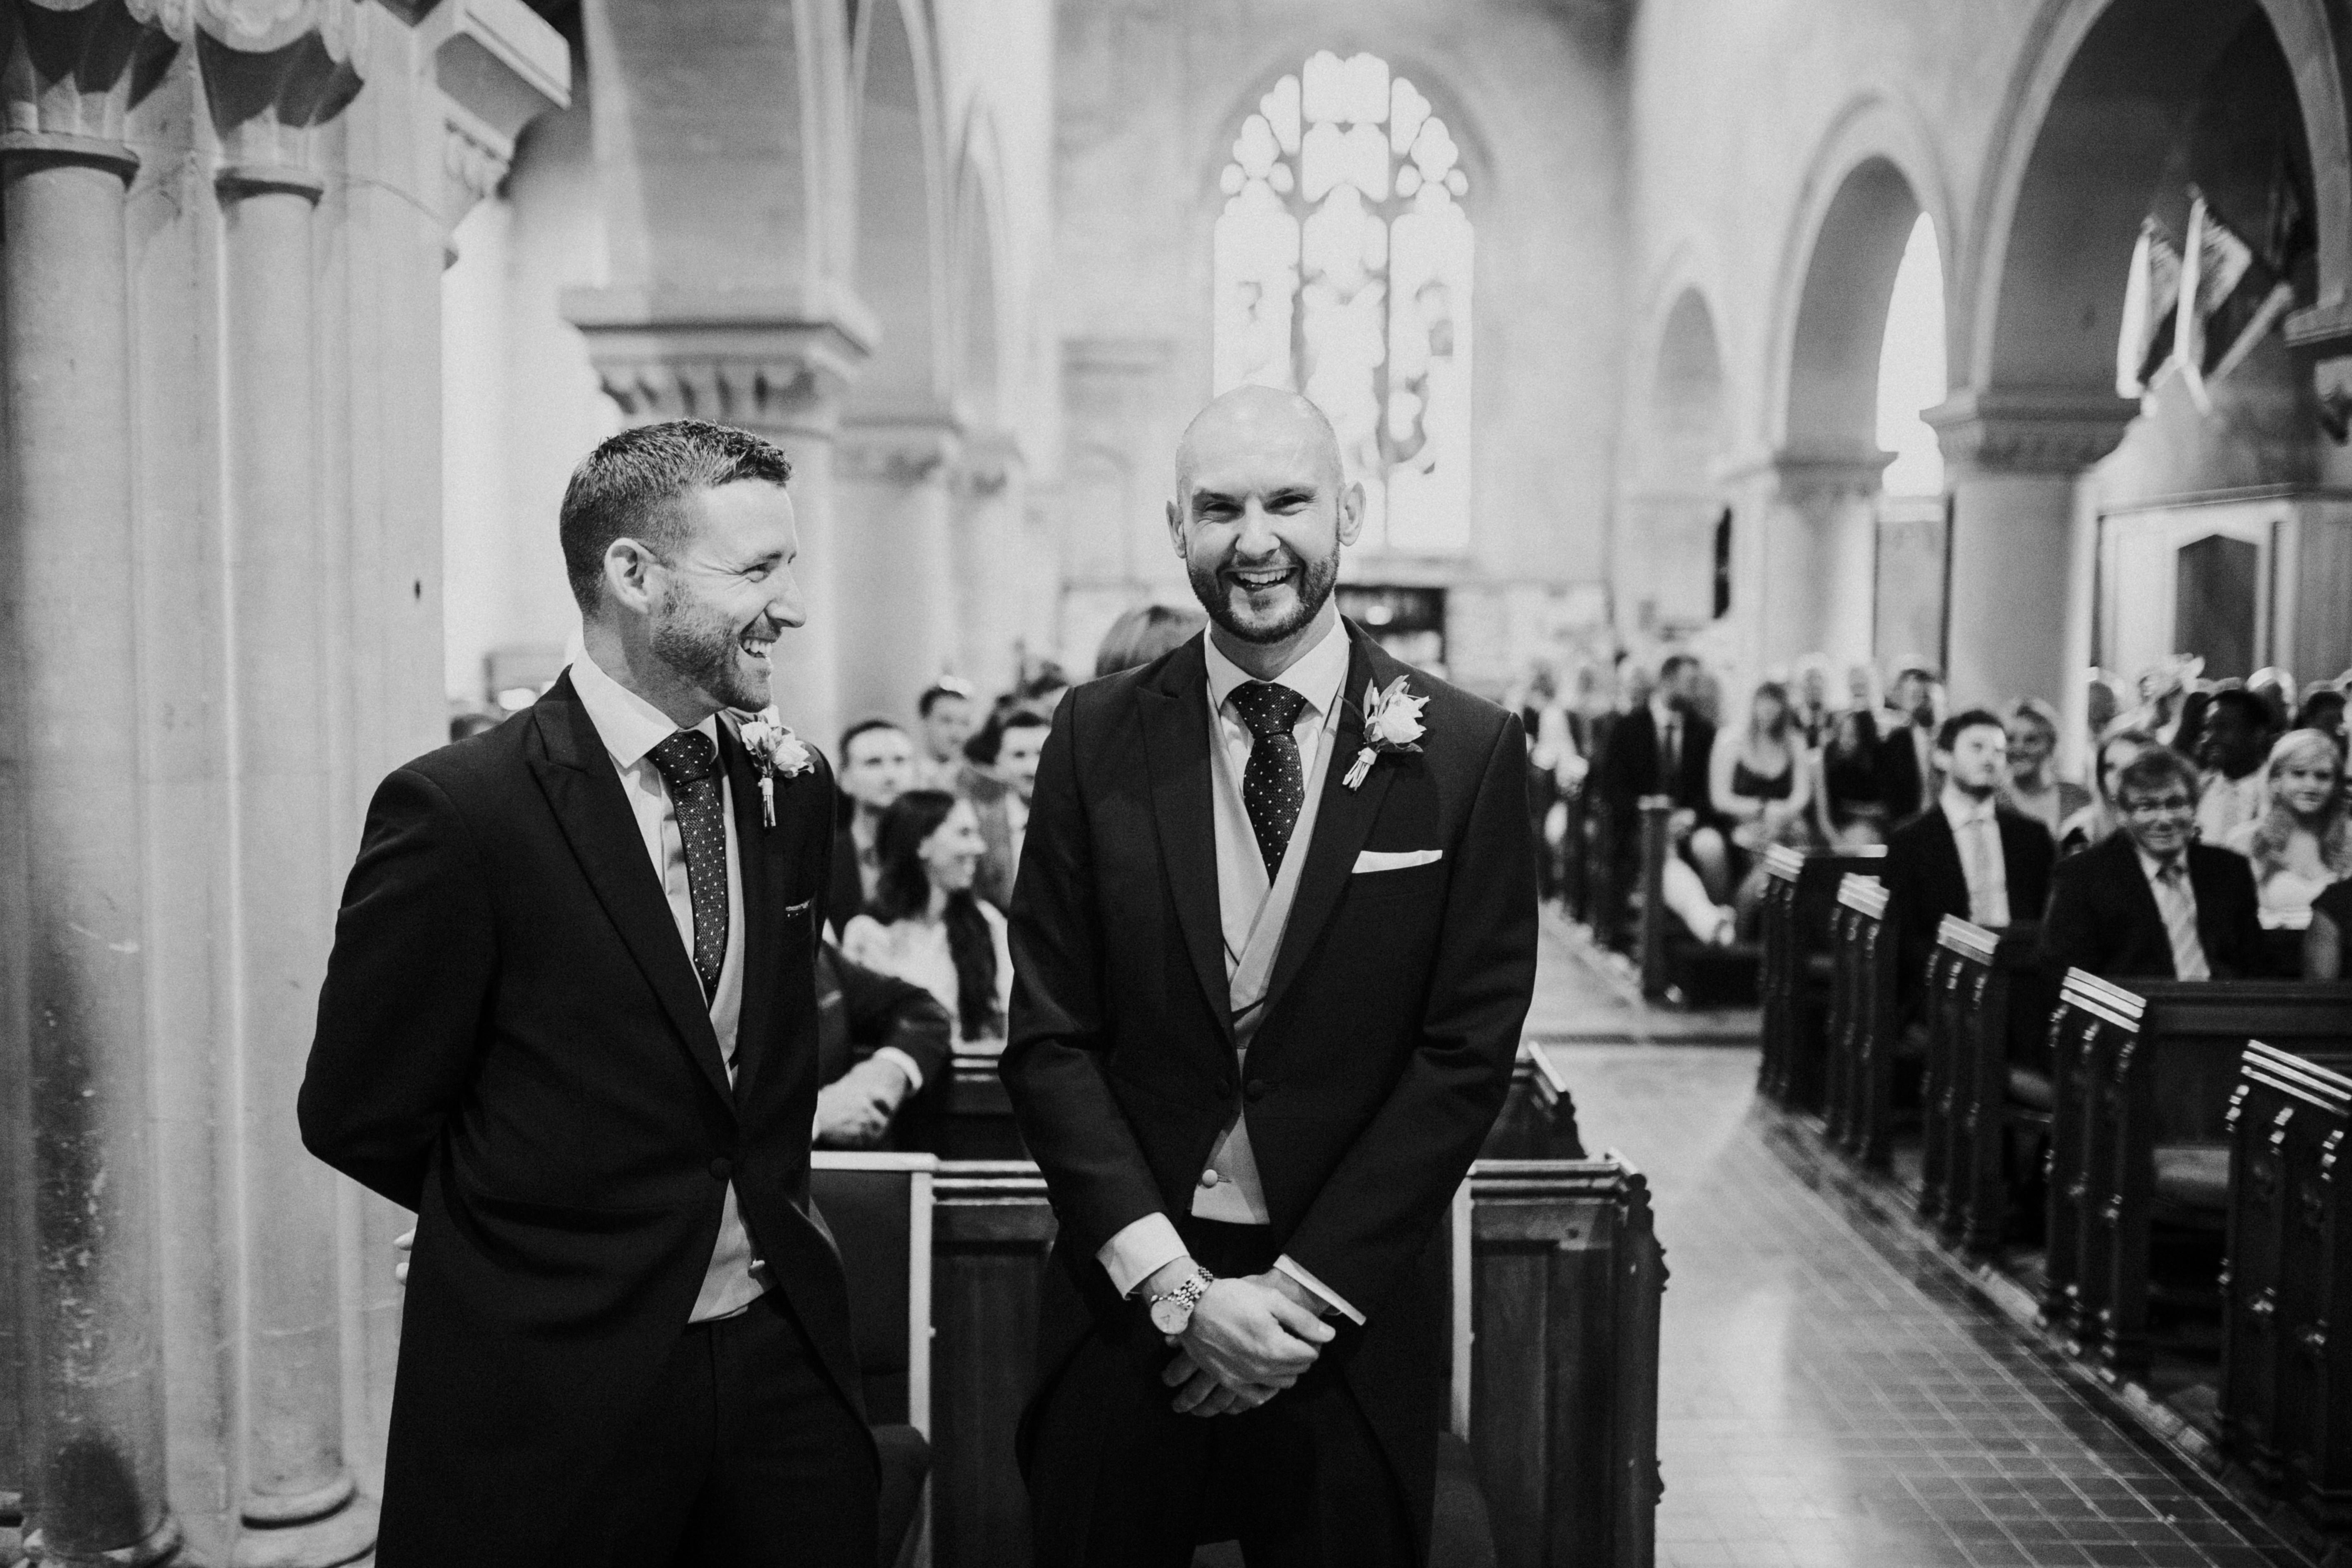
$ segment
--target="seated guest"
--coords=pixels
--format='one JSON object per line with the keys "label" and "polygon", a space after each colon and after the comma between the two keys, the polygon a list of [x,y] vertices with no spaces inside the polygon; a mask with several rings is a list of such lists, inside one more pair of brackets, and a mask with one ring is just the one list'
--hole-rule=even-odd
{"label": "seated guest", "polygon": [[842,737],[838,777],[842,813],[835,837],[832,879],[825,911],[826,922],[837,935],[875,895],[880,867],[876,837],[882,815],[911,784],[914,767],[913,740],[890,721],[875,718],[852,726]]}
{"label": "seated guest", "polygon": [[1934,676],[1923,664],[1909,661],[1898,668],[1888,694],[1886,711],[1881,715],[1877,763],[1880,797],[1890,829],[1918,815],[1936,800],[1940,783],[1934,776],[1935,737]]}
{"label": "seated guest", "polygon": [[1664,794],[1675,802],[1674,834],[1707,883],[1710,896],[1719,903],[1729,884],[1721,833],[1715,827],[1709,778],[1715,728],[1693,709],[1702,670],[1696,658],[1679,652],[1665,658],[1647,700],[1630,710],[1612,725],[1597,773],[1599,796],[1611,824],[1621,876],[1631,869],[1638,856],[1639,803],[1643,797]]}
{"label": "seated guest", "polygon": [[2252,870],[2243,858],[2193,839],[2199,779],[2192,764],[2168,747],[2148,748],[2122,771],[2114,791],[2122,831],[2058,864],[2040,939],[2041,957],[2055,972],[2073,966],[2110,979],[2262,977],[2270,971]]}
{"label": "seated guest", "polygon": [[1802,823],[1811,795],[1802,733],[1797,727],[1786,688],[1775,680],[1759,683],[1752,698],[1748,724],[1718,733],[1712,743],[1709,797],[1716,813],[1728,822],[1732,842],[1750,856],[1759,856],[1792,825]]}
{"label": "seated guest", "polygon": [[1855,706],[1836,713],[1820,752],[1816,812],[1817,827],[1824,840],[1841,848],[1885,842],[1887,816],[1880,791],[1876,759],[1878,736],[1874,711],[1866,706]]}
{"label": "seated guest", "polygon": [[2039,822],[2000,805],[1998,794],[2008,774],[2006,729],[1997,715],[1978,708],[1948,720],[1937,733],[1934,763],[1944,778],[1937,806],[1896,829],[1889,837],[1884,872],[1891,920],[1898,933],[1898,1006],[1906,1018],[1916,1011],[1927,963],[1946,915],[1956,915],[1991,929],[2037,918],[2044,902],[2055,854],[2051,836]]}
{"label": "seated guest", "polygon": [[2113,794],[2122,771],[2141,753],[2158,744],[2153,736],[2143,731],[2126,728],[2111,732],[2095,747],[2094,774],[2095,794],[2090,804],[2065,819],[2057,833],[2060,855],[2072,855],[2110,837],[2119,825]]}
{"label": "seated guest", "polygon": [[955,793],[961,790],[965,764],[964,748],[977,725],[971,684],[957,677],[941,675],[917,700],[923,753],[916,760],[913,786]]}
{"label": "seated guest", "polygon": [[2299,925],[2320,890],[2352,873],[2352,823],[2347,821],[2342,795],[2342,765],[2333,739],[2317,730],[2296,730],[2283,736],[2273,748],[2263,773],[2269,804],[2262,817],[2241,826],[2222,847],[2246,857],[2253,868],[2263,922],[2275,929]]}
{"label": "seated guest", "polygon": [[2310,909],[2310,921],[2303,935],[2302,977],[2310,980],[2339,980],[2352,970],[2352,963],[2347,963],[2346,947],[2352,942],[2352,880],[2334,882],[2315,897]]}
{"label": "seated guest", "polygon": [[2197,757],[2206,770],[2197,810],[2197,826],[2205,844],[2221,847],[2239,826],[2258,817],[2263,811],[2263,765],[2271,745],[2270,710],[2260,698],[2244,689],[2230,688],[2213,693],[2207,707]]}
{"label": "seated guest", "polygon": [[979,896],[1000,910],[1007,910],[1023,847],[1040,755],[1051,721],[1034,713],[1017,710],[1005,716],[997,746],[991,789],[969,791],[986,849],[974,887]]}
{"label": "seated guest", "polygon": [[892,1123],[908,1102],[947,1068],[952,1025],[943,1006],[921,987],[848,961],[828,942],[819,945],[814,965],[820,1088],[814,1119],[814,1138],[818,1146],[838,1148],[893,1147]]}
{"label": "seated guest", "polygon": [[2006,718],[2009,739],[2009,775],[2002,791],[2002,803],[2007,808],[2040,821],[2054,840],[2065,821],[2091,804],[2090,793],[2082,786],[2055,776],[2054,759],[2060,731],[2057,716],[2048,704],[2035,698],[2021,698],[2012,704]]}
{"label": "seated guest", "polygon": [[975,896],[972,888],[985,847],[972,805],[943,791],[908,790],[883,815],[877,836],[880,867],[876,891],[866,910],[850,921],[843,934],[842,952],[852,961],[923,987],[957,1020],[960,1041],[1002,1043],[1013,973],[1004,917]]}
{"label": "seated guest", "polygon": [[2347,742],[2345,694],[2331,683],[2315,683],[2307,689],[2294,721],[2294,728],[2316,730],[2327,735],[2342,753]]}
{"label": "seated guest", "polygon": [[1208,617],[1196,607],[1151,604],[1130,609],[1115,620],[1098,646],[1093,674],[1099,679],[1150,664],[1201,633]]}
{"label": "seated guest", "polygon": [[1791,720],[1809,751],[1821,749],[1837,715],[1830,699],[1831,667],[1827,656],[1817,652],[1806,655],[1797,661],[1791,705]]}

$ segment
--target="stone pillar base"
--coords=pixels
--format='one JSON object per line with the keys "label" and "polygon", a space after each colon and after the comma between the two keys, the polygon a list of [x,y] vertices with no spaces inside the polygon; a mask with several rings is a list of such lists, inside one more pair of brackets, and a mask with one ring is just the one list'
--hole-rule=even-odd
{"label": "stone pillar base", "polygon": [[42,1531],[37,1529],[25,1535],[24,1547],[27,1563],[65,1568],[150,1568],[177,1560],[184,1542],[177,1521],[168,1514],[142,1541],[131,1546],[95,1553],[53,1553],[46,1549]]}
{"label": "stone pillar base", "polygon": [[333,1511],[280,1524],[256,1521],[250,1501],[231,1560],[234,1568],[334,1568],[361,1560],[373,1551],[378,1533],[379,1506],[374,1500],[358,1495],[346,1484],[341,1487],[341,1501],[331,1505]]}

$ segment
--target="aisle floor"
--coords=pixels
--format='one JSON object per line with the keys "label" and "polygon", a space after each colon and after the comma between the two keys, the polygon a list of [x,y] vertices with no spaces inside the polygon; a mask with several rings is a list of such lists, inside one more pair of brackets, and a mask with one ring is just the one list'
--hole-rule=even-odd
{"label": "aisle floor", "polygon": [[[1729,1046],[1579,1043],[1549,1047],[1571,1084],[1587,1147],[1618,1152],[1649,1177],[1670,1277],[1664,1309],[1659,1446],[1666,1488],[1658,1516],[1659,1568],[1912,1568],[1916,1565],[2218,1564],[2244,1568],[2304,1563],[2226,1496],[2162,1450],[2117,1426],[2052,1359],[1973,1296],[1941,1259],[1811,1171],[1774,1113],[1755,1100],[1755,1050]],[[1558,1017],[1604,984],[1557,934],[1547,937],[1543,983],[1545,1010]]]}

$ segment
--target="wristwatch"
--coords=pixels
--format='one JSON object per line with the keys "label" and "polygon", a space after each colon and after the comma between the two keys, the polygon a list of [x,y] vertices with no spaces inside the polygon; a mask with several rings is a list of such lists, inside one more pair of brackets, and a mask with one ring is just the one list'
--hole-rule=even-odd
{"label": "wristwatch", "polygon": [[1154,1294],[1148,1299],[1150,1317],[1155,1329],[1167,1336],[1180,1336],[1186,1331],[1194,1310],[1216,1277],[1205,1268],[1196,1265],[1192,1275],[1171,1290]]}

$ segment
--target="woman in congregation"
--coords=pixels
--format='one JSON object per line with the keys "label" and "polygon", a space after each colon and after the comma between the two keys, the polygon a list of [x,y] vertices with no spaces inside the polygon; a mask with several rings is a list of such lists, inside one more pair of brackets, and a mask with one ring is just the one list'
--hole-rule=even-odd
{"label": "woman in congregation", "polygon": [[1004,917],[973,894],[974,879],[986,847],[971,803],[940,791],[909,790],[885,811],[876,833],[879,867],[875,893],[866,910],[852,919],[842,935],[841,950],[852,962],[921,986],[958,1020],[958,1036],[966,1045],[1002,1048],[1013,973]]}
{"label": "woman in congregation", "polygon": [[2107,734],[2097,747],[2095,773],[2095,797],[2063,822],[2057,833],[2058,849],[2062,858],[2102,842],[2121,826],[2115,802],[2115,791],[2121,773],[2143,752],[2158,743],[2149,732],[2135,728],[2123,728]]}
{"label": "woman in congregation", "polygon": [[2055,776],[2054,763],[2060,731],[2058,717],[2049,704],[2034,698],[2021,698],[2012,704],[2006,717],[2010,780],[2001,795],[2004,805],[2041,822],[2055,841],[2067,820],[2092,804],[2091,793],[2080,785]]}
{"label": "woman in congregation", "polygon": [[2232,831],[2223,847],[2247,857],[2253,867],[2263,923],[2271,929],[2290,929],[2305,923],[2322,890],[2352,874],[2352,821],[2347,821],[2341,792],[2342,765],[2332,738],[2318,730],[2291,730],[2273,746],[2263,774],[2268,805],[2261,815]]}
{"label": "woman in congregation", "polygon": [[[1738,730],[1726,729],[1716,737],[1710,758],[1710,798],[1716,811],[1728,821],[1731,840],[1750,862],[1794,829],[1801,829],[1811,800],[1811,783],[1803,735],[1797,727],[1787,688],[1776,680],[1760,682],[1752,696],[1748,724]],[[1735,883],[1747,868],[1746,862],[1735,868]]]}
{"label": "woman in congregation", "polygon": [[1879,732],[1876,716],[1879,706],[1874,673],[1868,664],[1857,663],[1848,670],[1848,703],[1834,714],[1821,743],[1816,783],[1816,828],[1824,841],[1842,849],[1884,843],[1887,826],[1876,763]]}

